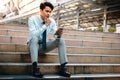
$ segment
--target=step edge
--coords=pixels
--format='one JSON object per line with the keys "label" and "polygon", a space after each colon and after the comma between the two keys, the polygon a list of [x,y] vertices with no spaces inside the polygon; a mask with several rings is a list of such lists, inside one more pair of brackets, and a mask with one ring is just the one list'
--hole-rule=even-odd
{"label": "step edge", "polygon": [[[63,33],[66,35],[72,36],[76,36],[89,37],[95,37],[102,38],[100,37],[104,38],[120,38],[119,35],[114,37],[113,36],[109,36],[105,35],[107,36],[103,35],[99,37],[99,36],[91,34],[89,35],[79,34],[75,34]],[[18,30],[6,29],[0,29],[1,30],[13,31],[20,32],[25,32],[29,33],[29,31],[27,30]],[[117,34],[116,33],[116,35],[117,35]]]}
{"label": "step edge", "polygon": [[[65,55],[72,56],[89,56],[102,57],[120,57],[120,55],[116,55],[112,54],[108,55],[110,54],[81,54],[77,53],[79,54],[75,53],[68,53]],[[4,55],[2,54],[6,55],[7,54],[10,55],[8,54],[20,55],[18,54],[22,55],[27,54],[29,55],[29,52],[0,52],[0,54]],[[46,53],[46,55],[57,56],[58,56],[58,53],[54,53],[50,52],[52,53]]]}
{"label": "step edge", "polygon": [[[59,78],[59,79],[66,79],[69,78],[69,79],[72,79],[72,78],[113,78],[113,77],[120,77],[120,74],[71,74],[71,77],[62,77],[63,76],[55,75],[55,74],[46,74],[46,75],[45,74],[43,78],[38,78],[31,75],[0,75],[0,79],[24,79],[25,78],[25,79],[28,79],[29,78],[29,79],[35,79],[36,78],[36,79],[56,79]],[[13,77],[13,76],[16,76],[16,77]],[[26,78],[25,77],[26,77]]]}
{"label": "step edge", "polygon": [[[120,66],[120,64],[116,64],[104,63],[95,63],[97,64],[93,63],[84,63],[86,64],[80,63],[68,63],[67,66]],[[14,66],[31,66],[33,64],[31,63],[0,63],[0,66],[7,66],[5,65]],[[59,66],[61,64],[59,63],[38,63],[38,66]]]}
{"label": "step edge", "polygon": [[[120,44],[120,42],[115,42],[103,41],[90,40],[84,40],[72,39],[66,39],[64,38],[65,41],[72,41],[85,42],[96,42],[107,43],[112,44],[117,43],[115,44]],[[8,36],[4,35],[0,35],[0,37],[15,38],[26,38],[26,40],[29,39],[25,36],[14,36],[6,35]],[[51,40],[53,40],[53,38],[48,39]]]}
{"label": "step edge", "polygon": [[0,30],[12,31],[23,32],[29,32],[29,30],[20,30],[8,29],[1,29],[0,27]]}
{"label": "step edge", "polygon": [[[105,49],[116,50],[120,50],[120,48],[113,48],[101,47],[94,47],[86,46],[88,47],[82,46],[83,47],[79,46],[65,46],[68,48],[85,48],[98,49]],[[4,44],[7,45],[5,44],[12,45],[17,45],[26,46],[27,48],[27,43],[25,44],[15,43],[17,44],[13,43],[0,43],[0,44]]]}

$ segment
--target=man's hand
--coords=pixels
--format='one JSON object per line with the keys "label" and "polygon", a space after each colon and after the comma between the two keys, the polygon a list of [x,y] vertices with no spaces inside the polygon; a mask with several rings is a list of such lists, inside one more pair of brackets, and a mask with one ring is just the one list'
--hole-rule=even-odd
{"label": "man's hand", "polygon": [[51,22],[49,18],[47,18],[43,21],[45,21],[45,25],[48,26]]}
{"label": "man's hand", "polygon": [[63,29],[61,28],[60,28],[56,31],[56,35],[58,36],[59,39],[61,37],[63,33]]}

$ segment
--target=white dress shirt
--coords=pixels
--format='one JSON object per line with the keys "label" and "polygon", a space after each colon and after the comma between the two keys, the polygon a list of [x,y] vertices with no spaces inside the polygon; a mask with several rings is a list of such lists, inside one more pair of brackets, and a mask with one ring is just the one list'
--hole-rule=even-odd
{"label": "white dress shirt", "polygon": [[46,26],[47,25],[43,24],[43,21],[40,15],[38,16],[34,16],[30,17],[28,21],[29,31],[29,40],[32,39],[33,36],[36,36],[40,39],[38,40],[42,40],[42,34],[46,29],[47,31],[47,33],[46,36],[47,34],[46,38],[47,40],[48,34],[52,33],[54,35],[56,33],[57,27],[54,19],[53,18],[49,18],[51,22],[50,25]]}

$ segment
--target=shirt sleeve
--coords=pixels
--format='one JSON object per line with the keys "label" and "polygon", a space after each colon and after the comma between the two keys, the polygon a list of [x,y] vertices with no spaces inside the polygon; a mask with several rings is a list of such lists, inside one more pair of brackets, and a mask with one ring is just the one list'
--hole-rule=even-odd
{"label": "shirt sleeve", "polygon": [[58,38],[57,37],[55,34],[57,30],[57,28],[56,23],[54,19],[52,19],[52,26],[51,33],[53,34],[54,38]]}
{"label": "shirt sleeve", "polygon": [[52,21],[52,28],[51,33],[54,35],[56,33],[57,29],[56,23],[53,19]]}
{"label": "shirt sleeve", "polygon": [[29,30],[31,35],[35,35],[38,36],[44,32],[45,29],[46,31],[46,26],[45,25],[41,26],[41,28],[39,30],[35,24],[35,20],[34,17],[30,17],[28,21]]}

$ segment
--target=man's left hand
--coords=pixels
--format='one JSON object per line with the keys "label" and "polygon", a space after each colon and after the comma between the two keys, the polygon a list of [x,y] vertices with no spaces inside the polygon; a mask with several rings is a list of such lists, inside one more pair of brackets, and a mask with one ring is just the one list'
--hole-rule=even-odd
{"label": "man's left hand", "polygon": [[60,38],[61,37],[63,33],[63,29],[59,28],[56,32],[56,35]]}

